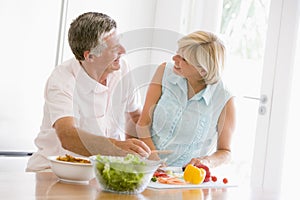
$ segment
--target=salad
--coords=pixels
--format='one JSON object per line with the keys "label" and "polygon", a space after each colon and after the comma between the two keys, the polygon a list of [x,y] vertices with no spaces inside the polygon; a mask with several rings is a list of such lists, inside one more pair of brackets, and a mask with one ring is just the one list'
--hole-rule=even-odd
{"label": "salad", "polygon": [[158,166],[153,164],[151,165],[145,160],[133,154],[129,154],[125,157],[121,157],[105,156],[97,155],[95,159],[95,173],[98,181],[104,190],[120,192],[129,193],[135,192],[141,189],[146,188],[153,174]]}

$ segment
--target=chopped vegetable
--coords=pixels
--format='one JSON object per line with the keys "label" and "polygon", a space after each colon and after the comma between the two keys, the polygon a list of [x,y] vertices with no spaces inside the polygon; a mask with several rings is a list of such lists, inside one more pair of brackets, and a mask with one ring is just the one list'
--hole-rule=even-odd
{"label": "chopped vegetable", "polygon": [[152,182],[156,182],[157,180],[157,178],[156,177],[152,177],[151,180]]}
{"label": "chopped vegetable", "polygon": [[[194,165],[199,168],[203,168],[206,172],[206,176],[203,182],[209,182],[211,178],[211,175],[209,167],[201,163]],[[185,167],[186,169],[185,165],[183,168],[182,166],[182,170],[185,171]]]}
{"label": "chopped vegetable", "polygon": [[199,184],[203,183],[204,180],[206,175],[206,171],[202,168],[199,168],[190,164],[188,165],[187,165],[184,172],[184,176],[183,176],[185,181],[192,184]]}
{"label": "chopped vegetable", "polygon": [[210,172],[209,167],[201,163],[200,163],[196,165],[195,166],[199,168],[203,168],[206,172],[206,176],[205,177],[204,182],[209,182],[211,177],[211,173]]}
{"label": "chopped vegetable", "polygon": [[158,177],[157,180],[159,183],[167,184],[171,184],[175,185],[173,184],[177,185],[186,184],[186,182],[183,182],[185,181],[178,179],[180,178],[172,177]]}
{"label": "chopped vegetable", "polygon": [[106,187],[104,189],[116,191],[134,191],[138,186],[142,184],[145,173],[143,171],[143,167],[146,166],[146,163],[136,156],[132,154],[128,154],[124,159],[115,157],[109,157],[98,155],[97,158],[97,169],[96,174],[99,179],[102,183],[102,185]]}
{"label": "chopped vegetable", "polygon": [[170,176],[166,173],[162,171],[160,171],[156,170],[158,171],[154,172],[153,176],[156,177],[168,177]]}
{"label": "chopped vegetable", "polygon": [[171,175],[174,175],[172,170],[168,170],[167,169],[166,174],[173,176]]}

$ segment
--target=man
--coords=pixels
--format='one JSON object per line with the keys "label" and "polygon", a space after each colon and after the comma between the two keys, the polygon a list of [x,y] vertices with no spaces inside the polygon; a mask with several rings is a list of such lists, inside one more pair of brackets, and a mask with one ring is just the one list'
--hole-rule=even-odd
{"label": "man", "polygon": [[[116,23],[113,19],[106,15],[101,13],[90,12],[82,14],[71,23],[68,34],[69,45],[75,57],[63,63],[55,68],[47,82],[45,90],[45,95],[44,116],[40,132],[35,140],[38,151],[29,159],[26,171],[36,171],[46,169],[50,167],[46,156],[69,154],[75,156],[79,155],[88,156],[97,154],[108,155],[124,155],[127,153],[135,153],[147,157],[150,153],[150,149],[145,143],[130,136],[135,129],[135,125],[140,115],[140,105],[138,100],[138,96],[135,92],[127,63],[122,59],[121,55],[125,53],[124,47],[120,44],[116,31]],[[126,134],[128,140],[124,140]]]}

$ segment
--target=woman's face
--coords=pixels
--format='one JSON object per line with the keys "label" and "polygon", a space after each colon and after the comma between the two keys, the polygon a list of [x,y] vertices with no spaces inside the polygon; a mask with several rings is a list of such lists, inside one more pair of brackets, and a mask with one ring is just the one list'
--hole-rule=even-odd
{"label": "woman's face", "polygon": [[198,67],[196,67],[188,63],[185,58],[178,53],[174,56],[173,57],[173,61],[175,62],[173,70],[176,74],[185,78],[189,79],[191,78],[199,80],[203,78],[202,77],[200,74],[200,68]]}

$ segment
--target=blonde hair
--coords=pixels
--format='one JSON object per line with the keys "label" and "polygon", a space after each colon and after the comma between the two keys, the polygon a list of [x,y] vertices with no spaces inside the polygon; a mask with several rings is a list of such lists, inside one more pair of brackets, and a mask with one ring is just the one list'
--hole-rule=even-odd
{"label": "blonde hair", "polygon": [[196,67],[200,67],[206,71],[206,73],[203,77],[203,81],[207,84],[213,84],[219,81],[224,67],[225,53],[225,47],[222,41],[214,34],[209,32],[201,31],[197,31],[181,38],[178,42],[178,53],[190,64]]}

